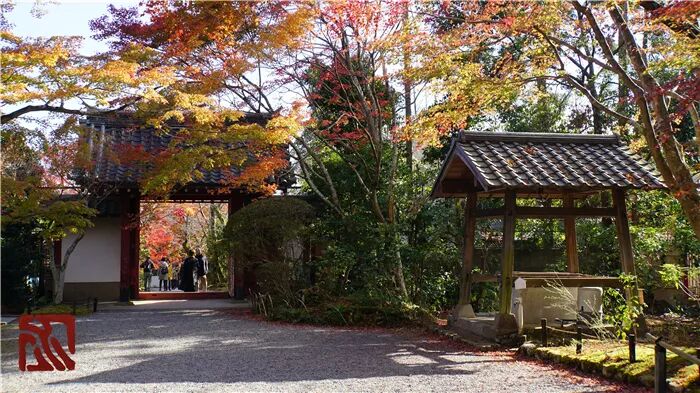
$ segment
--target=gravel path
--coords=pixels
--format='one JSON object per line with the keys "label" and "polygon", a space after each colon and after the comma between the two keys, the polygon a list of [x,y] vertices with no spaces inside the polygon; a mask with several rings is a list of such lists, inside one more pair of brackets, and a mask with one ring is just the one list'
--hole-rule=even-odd
{"label": "gravel path", "polygon": [[71,357],[77,362],[76,371],[19,373],[17,363],[17,330],[10,327],[3,328],[2,392],[64,391],[69,392],[208,392],[227,391],[290,392],[335,391],[390,392],[404,391],[541,392],[581,392],[628,391],[622,386],[602,382],[598,379],[576,377],[568,373],[530,362],[515,361],[510,357],[492,353],[464,352],[446,342],[428,337],[412,337],[384,331],[369,331],[290,326],[263,322],[220,310],[128,310],[104,311],[77,320],[77,352]]}

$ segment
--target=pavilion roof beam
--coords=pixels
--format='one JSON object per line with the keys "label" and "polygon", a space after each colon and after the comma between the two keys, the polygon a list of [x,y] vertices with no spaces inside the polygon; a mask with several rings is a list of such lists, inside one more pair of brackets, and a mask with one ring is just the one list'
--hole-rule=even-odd
{"label": "pavilion roof beam", "polygon": [[[551,218],[582,217],[616,217],[616,208],[596,207],[533,207],[515,206],[515,217],[520,218]],[[505,212],[505,207],[496,207],[498,208],[477,209],[474,215],[478,218],[501,218]]]}

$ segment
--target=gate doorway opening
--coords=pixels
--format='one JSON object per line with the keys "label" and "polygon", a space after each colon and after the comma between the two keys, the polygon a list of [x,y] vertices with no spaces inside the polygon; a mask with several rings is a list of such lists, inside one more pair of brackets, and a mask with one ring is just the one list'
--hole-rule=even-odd
{"label": "gate doorway opening", "polygon": [[[219,274],[227,276],[227,285],[222,284],[221,280],[214,282],[216,291],[191,292],[185,291],[152,291],[152,281],[147,285],[144,281],[142,265],[149,253],[159,249],[155,246],[157,242],[153,242],[154,248],[148,251],[150,237],[149,220],[153,222],[157,232],[174,234],[179,231],[193,237],[194,224],[193,217],[198,213],[203,222],[207,222],[206,214],[212,214],[212,205],[216,216],[220,214],[225,218],[218,223],[222,229],[230,216],[250,202],[256,195],[242,193],[237,190],[231,192],[214,194],[210,188],[193,188],[184,188],[179,192],[171,194],[167,199],[155,199],[142,195],[136,189],[119,190],[118,210],[121,217],[121,235],[120,290],[119,301],[127,301],[133,299],[185,299],[231,297],[242,299],[250,291],[246,290],[244,276],[235,262],[235,256],[227,254],[226,246],[222,244],[222,259],[226,259],[226,268],[219,264]],[[180,250],[173,246],[170,261],[179,265],[189,250],[195,251],[198,243],[204,252],[204,239],[189,237],[185,249],[184,238],[180,243]],[[162,248],[159,255],[151,255],[151,258],[157,257],[158,261],[165,255]],[[142,232],[142,214],[144,215],[143,222],[148,225]],[[189,208],[192,212],[180,211]],[[157,282],[163,288],[159,278]],[[151,272],[154,277],[158,272]],[[183,226],[188,225],[187,232]],[[180,223],[183,227],[177,228]]]}
{"label": "gate doorway opening", "polygon": [[[139,299],[215,298],[228,297],[229,291],[229,251],[222,241],[224,229],[228,219],[228,203],[212,201],[184,202],[171,201],[167,202],[156,202],[145,200],[140,203],[139,226]],[[185,267],[185,261],[192,252],[195,256],[194,262]],[[152,263],[147,263],[148,257]]]}

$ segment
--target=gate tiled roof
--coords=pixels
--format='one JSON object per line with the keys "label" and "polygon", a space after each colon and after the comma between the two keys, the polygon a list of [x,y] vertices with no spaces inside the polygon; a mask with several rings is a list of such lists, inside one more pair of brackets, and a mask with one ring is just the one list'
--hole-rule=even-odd
{"label": "gate tiled roof", "polygon": [[[137,185],[146,171],[152,167],[152,160],[156,160],[159,153],[166,151],[170,146],[182,126],[172,127],[170,132],[161,132],[131,120],[126,115],[122,117],[116,116],[90,116],[81,120],[81,124],[91,129],[87,136],[87,142],[91,149],[94,162],[91,175],[101,182],[122,185]],[[191,168],[202,175],[189,185],[207,186],[220,184],[227,179],[240,173],[240,168],[234,166],[229,168],[209,170],[198,168]],[[243,122],[263,124],[268,120],[262,115],[253,114],[244,116]],[[141,159],[135,159],[129,155],[141,156]]]}

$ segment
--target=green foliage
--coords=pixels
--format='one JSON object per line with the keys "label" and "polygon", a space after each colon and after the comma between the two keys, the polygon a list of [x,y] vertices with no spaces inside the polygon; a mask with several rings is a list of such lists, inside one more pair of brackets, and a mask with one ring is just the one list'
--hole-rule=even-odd
{"label": "green foliage", "polygon": [[459,284],[458,279],[461,266],[461,256],[463,244],[463,220],[464,212],[461,200],[430,200],[425,197],[431,188],[439,167],[417,164],[412,173],[402,172],[399,193],[399,210],[404,212],[400,226],[400,238],[405,239],[400,249],[411,301],[431,311],[440,311],[452,308],[458,297]]}
{"label": "green foliage", "polygon": [[499,292],[499,286],[495,283],[476,283],[472,288],[471,301],[475,312],[490,312],[497,311],[500,303]]}
{"label": "green foliage", "polygon": [[639,319],[643,314],[643,307],[637,295],[637,277],[625,274],[621,274],[620,278],[623,283],[624,290],[609,288],[605,288],[603,299],[603,309],[605,321],[613,326],[616,335],[621,339],[628,333],[635,330],[639,327]]}
{"label": "green foliage", "polygon": [[285,304],[275,304],[272,297],[260,296],[255,297],[254,304],[257,311],[270,319],[298,323],[341,326],[383,326],[388,327],[425,324],[434,320],[430,313],[418,306],[395,299],[387,299],[383,300],[357,294],[351,296],[332,299],[314,305],[295,307]]}
{"label": "green foliage", "polygon": [[[426,201],[414,216],[410,217],[401,225],[402,237],[407,241],[401,245],[401,252],[411,301],[433,311],[443,310],[451,308],[458,296],[459,283],[457,279],[461,265],[462,229],[461,218],[463,214],[461,203],[451,200]],[[430,172],[423,168],[420,173],[423,177]]]}
{"label": "green foliage", "polygon": [[619,255],[619,245],[616,240],[617,236],[614,224],[608,224],[602,223],[600,219],[577,219],[577,240],[580,250],[579,260],[581,272],[588,274],[617,276],[621,273],[621,269]]}
{"label": "green foliage", "polygon": [[678,289],[681,281],[685,274],[682,270],[678,265],[666,263],[661,266],[658,272],[661,280],[662,284],[667,287],[672,287]]}
{"label": "green foliage", "polygon": [[[411,172],[399,165],[393,190],[399,215],[396,223],[378,223],[365,195],[357,186],[355,174],[337,154],[320,148],[317,152],[334,181],[339,201],[349,211],[342,217],[320,201],[309,198],[314,204],[315,217],[310,222],[304,209],[292,207],[289,214],[283,212],[284,207],[271,206],[274,215],[261,227],[252,214],[240,219],[241,225],[234,230],[235,214],[226,231],[241,233],[240,239],[227,238],[231,244],[244,241],[234,247],[251,256],[244,259],[255,260],[256,277],[260,286],[259,311],[271,317],[288,320],[319,323],[352,324],[386,323],[413,308],[434,312],[451,308],[457,297],[463,211],[460,203],[448,200],[430,200],[426,197],[438,168],[419,164]],[[271,244],[265,239],[292,240],[304,234],[314,250],[318,250],[310,260],[297,260],[280,258],[281,253],[268,250],[279,250],[281,242],[276,241]],[[400,301],[394,274],[396,257],[401,259],[410,301]],[[384,188],[380,188],[379,203],[385,203],[387,196]],[[324,183],[318,182],[319,187],[328,187]]]}
{"label": "green foliage", "polygon": [[232,250],[240,260],[249,262],[270,261],[276,262],[284,259],[292,241],[299,240],[305,227],[309,224],[314,214],[312,207],[301,199],[291,197],[273,198],[257,200],[233,214],[229,219],[224,232],[225,238]]}
{"label": "green foliage", "polygon": [[220,210],[213,205],[210,207],[212,216],[209,230],[205,239],[207,253],[207,257],[209,262],[208,283],[212,288],[223,288],[227,287],[229,274],[228,260],[231,254],[226,244],[223,240],[225,224],[226,222]]}
{"label": "green foliage", "polygon": [[291,305],[297,303],[298,293],[307,283],[304,274],[306,261],[304,248],[308,238],[307,230],[314,216],[313,208],[309,204],[298,198],[288,197],[275,197],[256,201],[233,214],[225,227],[223,237],[217,249],[223,247],[234,254],[237,262],[242,269],[251,269],[255,271],[260,293]]}
{"label": "green foliage", "polygon": [[658,191],[652,192],[636,192],[630,196],[634,209],[632,210],[631,231],[635,256],[635,264],[641,287],[652,290],[657,288],[670,287],[678,288],[680,266],[685,266],[687,260],[698,260],[700,256],[700,240],[695,235],[687,220],[684,216],[678,202],[666,193]]}
{"label": "green foliage", "polygon": [[2,271],[1,275],[2,283],[2,301],[3,309],[7,307],[6,311],[13,312],[21,311],[26,307],[28,299],[32,294],[32,289],[27,280],[31,277],[38,277],[44,256],[44,241],[39,237],[34,225],[7,225],[3,228],[1,241],[2,247]]}
{"label": "green foliage", "polygon": [[386,231],[377,225],[368,213],[363,213],[348,216],[341,220],[331,215],[323,216],[313,227],[314,241],[325,246],[325,252],[314,263],[317,274],[316,282],[318,287],[326,293],[336,296],[344,296],[359,291],[366,291],[370,296],[393,293],[393,284],[385,250],[386,240]]}
{"label": "green foliage", "polygon": [[513,132],[540,132],[557,133],[566,132],[566,128],[564,116],[567,100],[554,94],[550,94],[541,92],[531,97],[524,97],[514,103],[509,107],[505,108],[498,113],[504,124],[506,131]]}
{"label": "green foliage", "polygon": [[410,302],[435,311],[450,308],[457,299],[460,252],[462,240],[461,218],[463,213],[460,203],[450,200],[430,200],[425,197],[437,171],[437,166],[427,167],[419,164],[410,175],[404,167],[400,167],[395,188],[397,208],[401,213],[398,223],[387,225],[378,225],[364,197],[351,180],[353,176],[345,166],[329,161],[325,165],[335,178],[349,180],[336,183],[339,196],[351,210],[345,217],[340,218],[331,211],[323,210],[311,229],[313,242],[323,246],[325,252],[313,262],[317,288],[330,296],[343,297],[359,294],[386,299],[397,297],[395,280],[393,272],[397,249],[401,259]]}

